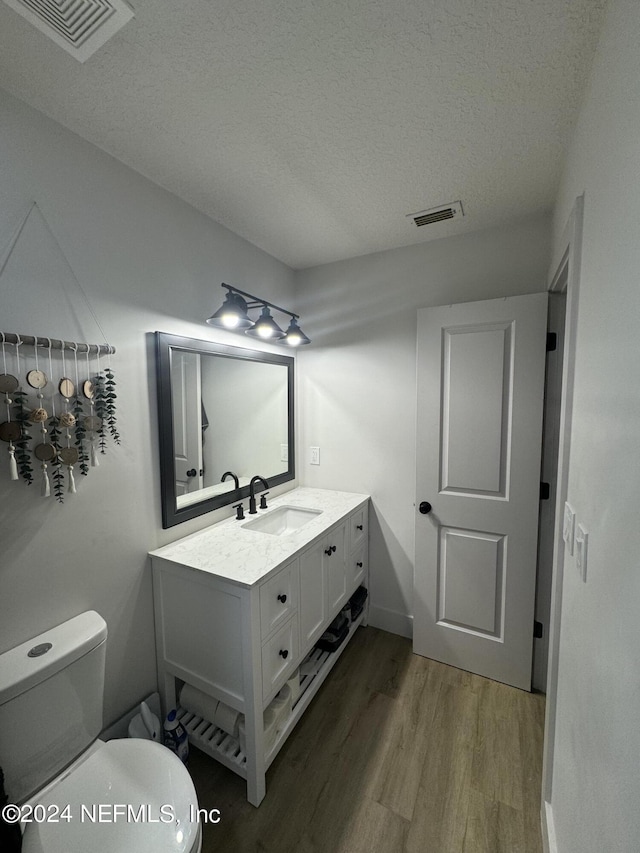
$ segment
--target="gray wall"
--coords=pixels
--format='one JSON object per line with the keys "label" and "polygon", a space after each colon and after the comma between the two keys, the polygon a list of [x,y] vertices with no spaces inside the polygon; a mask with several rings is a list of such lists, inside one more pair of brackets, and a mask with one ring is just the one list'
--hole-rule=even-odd
{"label": "gray wall", "polygon": [[[156,330],[236,344],[243,342],[235,335],[215,331],[202,323],[221,303],[223,281],[288,306],[294,291],[290,269],[22,103],[0,91],[0,257],[32,200],[36,200],[91,302],[108,339],[118,350],[112,362],[117,379],[121,447],[111,446],[100,467],[78,480],[78,493],[61,505],[39,496],[39,484],[10,483],[2,454],[0,482],[0,652],[87,608],[97,609],[109,626],[105,720],[109,723],[156,686],[151,579],[147,551],[230,514],[224,510],[168,531],[161,531],[154,361],[149,334]],[[99,342],[101,337],[65,262],[37,214],[30,221],[0,281],[1,331]],[[255,339],[246,344],[257,349]]]}
{"label": "gray wall", "polygon": [[[304,485],[335,488],[372,494],[373,502],[370,544],[372,623],[410,637],[413,587],[415,491],[416,308],[535,292],[545,290],[550,247],[550,217],[540,216],[501,229],[492,229],[326,265],[297,273],[298,308],[314,345],[299,352],[298,359],[302,419],[299,447],[299,476]],[[309,447],[321,446],[321,466],[309,466]]]}
{"label": "gray wall", "polygon": [[640,52],[640,5],[634,0],[612,0],[608,7],[603,32],[566,165],[555,216],[556,250],[560,248],[560,236],[577,195],[585,191],[585,206],[568,497],[580,521],[590,533],[586,584],[579,579],[574,557],[565,556],[562,621],[552,806],[558,853],[635,853],[640,847],[640,775],[637,764],[640,753],[640,592],[638,507],[640,492],[640,282]]}

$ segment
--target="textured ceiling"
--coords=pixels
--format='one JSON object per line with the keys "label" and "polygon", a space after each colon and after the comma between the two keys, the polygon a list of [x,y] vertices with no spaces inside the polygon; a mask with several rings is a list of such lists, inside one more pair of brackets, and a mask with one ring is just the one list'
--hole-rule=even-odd
{"label": "textured ceiling", "polygon": [[[0,85],[273,255],[298,268],[477,229],[548,209],[553,203],[562,159],[596,45],[605,0],[181,0],[134,0],[135,18],[82,65],[0,2]],[[465,219],[419,229],[404,215],[458,199],[464,203]]]}

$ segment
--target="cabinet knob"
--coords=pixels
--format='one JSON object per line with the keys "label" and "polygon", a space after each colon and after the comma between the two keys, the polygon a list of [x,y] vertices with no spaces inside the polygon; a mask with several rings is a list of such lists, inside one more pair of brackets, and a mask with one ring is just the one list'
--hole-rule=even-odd
{"label": "cabinet knob", "polygon": [[284,604],[285,603],[286,603],[287,598],[286,594],[281,594],[277,595],[277,600]]}
{"label": "cabinet knob", "polygon": [[289,654],[289,651],[285,649],[286,650],[281,650],[280,649],[279,654],[283,659],[287,659],[287,658]]}
{"label": "cabinet knob", "polygon": [[337,546],[335,545],[331,545],[333,546],[329,546],[329,548],[325,549],[325,554],[329,556],[337,550]]}
{"label": "cabinet knob", "polygon": [[361,524],[357,525],[356,524],[356,529],[362,531],[363,529],[363,525]]}
{"label": "cabinet knob", "polygon": [[363,562],[357,562],[356,565],[358,568],[362,568],[363,566]]}

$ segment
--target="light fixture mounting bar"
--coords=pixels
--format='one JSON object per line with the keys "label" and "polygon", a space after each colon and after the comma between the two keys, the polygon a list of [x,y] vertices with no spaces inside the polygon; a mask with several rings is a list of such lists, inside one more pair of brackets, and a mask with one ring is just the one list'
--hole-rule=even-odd
{"label": "light fixture mounting bar", "polygon": [[267,306],[298,320],[300,315],[278,306],[267,300],[259,298],[254,295],[229,285],[222,283],[221,286],[232,293],[236,293],[248,298],[247,308],[252,308],[262,306]]}

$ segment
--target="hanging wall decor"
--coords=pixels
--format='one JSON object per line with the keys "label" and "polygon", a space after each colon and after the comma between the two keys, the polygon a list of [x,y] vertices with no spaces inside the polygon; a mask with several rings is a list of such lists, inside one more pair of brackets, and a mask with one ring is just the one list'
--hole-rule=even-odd
{"label": "hanging wall decor", "polygon": [[[0,332],[1,362],[0,393],[4,394],[5,419],[0,425],[0,439],[8,444],[8,469],[11,480],[23,479],[30,486],[34,481],[34,459],[40,466],[41,496],[48,497],[52,494],[62,504],[65,494],[76,494],[75,465],[82,476],[87,476],[90,468],[98,465],[98,453],[106,455],[109,435],[117,445],[121,443],[117,427],[115,375],[109,363],[102,369],[100,362],[101,356],[109,356],[115,351],[111,346],[80,343]],[[96,362],[89,367],[89,357],[83,367],[91,372],[87,376],[78,364],[78,353],[95,356]],[[67,352],[73,353],[75,382],[67,376]],[[39,362],[44,356],[48,371],[41,369]],[[26,390],[19,379],[24,374]],[[9,363],[17,376],[10,372]],[[35,366],[29,369],[31,359]]]}
{"label": "hanging wall decor", "polygon": [[[53,494],[59,503],[64,503],[65,495],[77,493],[76,473],[86,477],[91,467],[98,466],[98,454],[106,454],[109,438],[120,445],[116,411],[116,383],[110,360],[116,349],[108,344],[87,344],[33,335],[0,332],[0,396],[0,441],[7,443],[6,469],[10,480],[34,484],[34,468],[40,467],[40,496],[49,497]],[[89,301],[44,217],[40,215],[59,249],[98,329],[102,330]],[[23,220],[0,267],[0,278],[32,211],[38,208],[34,202]],[[0,479],[4,467],[0,455]]]}

